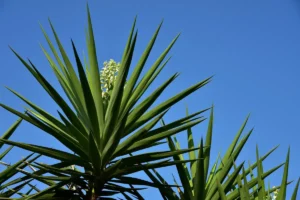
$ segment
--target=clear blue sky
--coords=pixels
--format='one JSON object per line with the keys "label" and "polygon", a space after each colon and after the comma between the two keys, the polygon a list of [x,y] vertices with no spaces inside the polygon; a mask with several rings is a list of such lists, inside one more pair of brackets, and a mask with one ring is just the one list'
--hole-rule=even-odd
{"label": "clear blue sky", "polygon": [[[288,146],[291,145],[290,179],[297,179],[299,175],[300,163],[298,152],[300,152],[300,131],[299,127],[300,99],[300,36],[300,5],[297,0],[273,1],[142,1],[138,0],[122,1],[100,1],[90,0],[90,4],[100,63],[111,58],[119,61],[134,17],[137,13],[139,35],[134,63],[136,61],[159,23],[164,17],[164,25],[148,65],[160,54],[177,33],[182,32],[181,36],[171,53],[173,58],[156,83],[160,83],[176,71],[182,73],[178,79],[163,96],[161,100],[215,73],[213,82],[180,103],[166,116],[166,122],[184,115],[186,103],[190,108],[191,112],[208,107],[213,103],[215,104],[215,121],[213,154],[216,158],[219,151],[224,152],[247,114],[251,112],[248,130],[255,125],[255,130],[242,155],[243,159],[254,161],[256,143],[260,146],[261,155],[279,143],[281,147],[266,161],[265,170],[284,161]],[[37,22],[42,24],[49,33],[50,29],[46,19],[50,17],[67,50],[71,53],[70,37],[74,40],[79,50],[84,50],[86,18],[85,1],[75,0],[62,1],[58,0],[30,1],[0,0],[0,27],[1,32],[0,43],[1,66],[0,81],[0,101],[20,110],[25,105],[2,86],[11,87],[50,112],[55,114],[57,109],[55,105],[7,47],[10,45],[25,57],[29,57],[54,85],[58,85],[51,70],[39,47],[39,42],[47,46]],[[12,139],[25,142],[36,143],[53,147],[62,147],[55,140],[30,125],[23,123]],[[17,118],[1,108],[0,113],[1,124],[0,131],[4,132]],[[13,162],[22,157],[22,151],[16,149],[6,161]],[[204,132],[204,125],[200,124],[193,129],[198,141]],[[156,190],[143,191],[144,195],[151,195],[151,199],[160,199]],[[281,171],[271,177],[271,185],[280,183]],[[172,183],[170,170],[160,170]],[[178,137],[185,147],[185,132]]]}

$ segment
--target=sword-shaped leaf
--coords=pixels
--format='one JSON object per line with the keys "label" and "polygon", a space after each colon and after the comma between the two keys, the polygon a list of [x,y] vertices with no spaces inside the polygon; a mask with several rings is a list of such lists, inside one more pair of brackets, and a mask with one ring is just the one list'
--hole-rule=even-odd
{"label": "sword-shaped leaf", "polygon": [[216,178],[217,186],[219,194],[221,200],[227,200],[227,198],[224,190],[219,180],[217,179]]}
{"label": "sword-shaped leaf", "polygon": [[[20,124],[22,120],[23,119],[19,119],[3,134],[0,138],[1,139],[6,139],[6,140],[10,138],[10,137],[14,132]],[[0,150],[4,144],[5,143],[0,142]]]}
{"label": "sword-shaped leaf", "polygon": [[[88,51],[89,59],[88,57],[90,69],[90,82],[89,80],[92,95],[95,103],[95,107],[96,107],[94,116],[97,116],[97,118],[92,120],[97,120],[97,123],[94,125],[93,123],[95,133],[95,137],[97,140],[97,144],[100,145],[100,139],[103,133],[105,124],[105,115],[103,106],[102,93],[101,85],[100,80],[99,69],[97,57],[96,46],[92,25],[92,23],[89,9],[87,4],[88,22],[88,30],[87,39],[88,37],[87,46]],[[96,129],[95,125],[98,125],[98,128]],[[83,92],[85,92],[84,89],[83,87]]]}
{"label": "sword-shaped leaf", "polygon": [[[147,112],[141,117],[133,124],[126,124],[125,132],[130,132],[135,130],[154,117],[167,109],[192,93],[206,85],[206,84],[210,82],[211,78],[209,78],[192,86],[176,95],[172,97],[160,104],[154,108]],[[129,115],[128,119],[130,123],[130,118],[135,116],[130,116]]]}
{"label": "sword-shaped leaf", "polygon": [[259,156],[259,153],[258,146],[256,146],[256,151],[257,165],[257,169],[258,185],[258,199],[260,200],[264,200],[265,196],[265,187],[264,182],[262,177],[263,173],[262,162]]}
{"label": "sword-shaped leaf", "polygon": [[30,195],[26,197],[20,199],[20,200],[24,200],[37,199],[45,194],[47,194],[54,190],[59,188],[65,185],[73,179],[71,178],[67,179],[69,180],[62,181],[47,188],[39,192],[32,195]]}
{"label": "sword-shaped leaf", "polygon": [[82,166],[84,164],[84,160],[77,156],[58,150],[50,148],[40,146],[36,145],[25,144],[23,143],[15,142],[7,140],[0,139],[1,142],[22,148],[27,150],[30,151],[44,155],[60,160],[69,162],[73,162],[77,164]]}
{"label": "sword-shaped leaf", "polygon": [[206,136],[205,145],[207,147],[204,151],[204,177],[205,181],[207,180],[208,176],[208,172],[210,160],[210,154],[212,142],[213,127],[214,121],[214,107],[212,106],[209,120],[208,125]]}
{"label": "sword-shaped leaf", "polygon": [[10,147],[6,149],[3,153],[0,154],[0,160],[2,160],[10,151],[13,147],[14,146],[10,146]]}
{"label": "sword-shaped leaf", "polygon": [[[102,142],[105,147],[103,151],[103,161],[105,164],[112,155],[109,151],[114,152],[122,137],[123,133],[123,129],[125,125],[127,118],[129,110],[125,113],[120,116],[120,108],[126,79],[130,66],[137,37],[137,31],[134,38],[127,55],[126,56],[123,63],[121,65],[121,69],[117,78],[115,87],[113,91],[111,99],[108,106],[107,111],[105,118],[106,122],[105,124],[104,135]],[[113,133],[111,136],[111,131]]]}
{"label": "sword-shaped leaf", "polygon": [[[178,163],[176,166],[178,173],[179,176],[183,186],[184,190],[184,198],[191,199],[192,199],[193,196],[192,191],[187,174],[185,173],[187,173],[182,164],[183,163]],[[170,150],[175,151],[176,149],[175,145],[171,137],[168,137],[168,142]],[[182,161],[178,155],[174,155],[176,156],[173,156],[174,161]],[[163,123],[164,125],[164,122]]]}
{"label": "sword-shaped leaf", "polygon": [[199,119],[201,120],[196,120],[193,122],[188,123],[180,127],[167,131],[162,132],[158,134],[151,136],[148,137],[137,142],[128,149],[128,150],[133,149],[139,148],[140,147],[147,146],[147,145],[152,143],[157,142],[165,138],[173,135],[187,129],[187,128],[192,127],[204,121],[204,119]]}
{"label": "sword-shaped leaf", "polygon": [[288,180],[288,172],[289,164],[290,152],[290,148],[288,148],[288,152],[286,157],[285,168],[284,166],[284,171],[281,184],[278,196],[278,200],[282,200],[286,199],[286,192]]}
{"label": "sword-shaped leaf", "polygon": [[157,37],[160,29],[162,25],[162,23],[161,23],[152,37],[149,43],[146,48],[137,64],[137,65],[134,69],[134,70],[127,83],[126,87],[124,91],[124,97],[123,95],[121,110],[125,110],[125,107],[129,101],[132,95],[132,92],[144,67],[150,53],[153,47]]}
{"label": "sword-shaped leaf", "polygon": [[6,192],[0,193],[0,199],[7,197],[8,199],[8,197],[12,197],[13,195],[17,193],[22,189],[23,189],[25,185],[26,185],[31,181],[27,181],[11,189],[9,188]]}
{"label": "sword-shaped leaf", "polygon": [[123,152],[124,154],[124,150],[130,147],[131,146],[140,139],[141,139],[141,137],[149,132],[156,124],[165,114],[168,111],[166,111],[160,115],[147,124],[143,127],[141,128],[133,134],[131,135],[124,141],[120,144],[119,145],[115,151],[115,152],[113,156],[114,157],[122,155]]}
{"label": "sword-shaped leaf", "polygon": [[300,181],[300,178],[298,178],[298,180],[293,192],[291,199],[292,200],[296,200],[297,199],[297,195]]}
{"label": "sword-shaped leaf", "polygon": [[205,167],[204,158],[205,160],[204,153],[203,140],[201,137],[200,148],[198,154],[198,160],[196,164],[196,170],[195,177],[193,178],[194,196],[194,200],[200,199],[204,199],[205,195],[205,181],[206,183],[205,176]]}
{"label": "sword-shaped leaf", "polygon": [[[91,126],[89,131],[93,133],[96,140],[96,144],[99,145],[100,145],[100,131],[98,121],[98,117],[96,108],[96,104],[99,103],[94,101],[91,89],[88,82],[84,69],[78,55],[77,51],[73,42],[72,40],[72,45],[74,54],[76,59],[77,66],[81,84],[84,95],[84,100],[85,98],[86,105],[85,105],[87,109],[89,118],[91,125]],[[99,80],[100,82],[100,77]]]}
{"label": "sword-shaped leaf", "polygon": [[33,153],[24,158],[12,165],[7,168],[0,173],[0,185],[11,177],[15,175],[18,171],[17,168],[21,166],[19,165],[22,165],[24,161],[25,161],[33,155]]}

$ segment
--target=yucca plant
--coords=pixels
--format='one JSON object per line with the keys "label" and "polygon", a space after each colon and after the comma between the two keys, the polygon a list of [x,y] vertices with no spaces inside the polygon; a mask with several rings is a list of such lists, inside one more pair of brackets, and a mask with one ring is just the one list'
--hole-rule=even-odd
{"label": "yucca plant", "polygon": [[[25,181],[15,182],[13,181],[13,177],[26,167],[28,165],[25,163],[30,163],[36,160],[39,156],[36,156],[30,159],[28,158],[32,157],[32,153],[28,156],[13,164],[8,164],[5,162],[3,160],[11,150],[14,146],[10,146],[4,150],[0,155],[0,164],[2,164],[5,168],[4,170],[0,172],[0,199],[5,199],[10,197],[16,194],[23,196],[27,195],[20,192],[32,179],[28,179]],[[9,139],[14,132],[22,121],[21,119],[18,119],[0,138],[3,139]],[[0,141],[0,149],[4,149],[2,148],[4,144],[5,143],[1,142]],[[7,183],[8,180],[12,180],[8,182]]]}
{"label": "yucca plant", "polygon": [[[43,171],[39,173],[34,173],[30,176],[39,180],[52,180],[56,183],[42,193],[38,193],[26,198],[37,198],[62,186],[68,184],[76,185],[75,193],[81,198],[94,199],[119,193],[125,194],[129,192],[137,196],[134,189],[126,187],[121,184],[159,186],[157,185],[128,175],[142,170],[163,167],[189,161],[190,160],[171,161],[172,156],[188,152],[194,149],[174,150],[155,152],[139,153],[140,150],[145,150],[163,143],[162,140],[166,138],[202,122],[204,118],[200,115],[208,109],[205,109],[177,120],[167,125],[157,128],[155,126],[171,107],[184,98],[210,82],[210,77],[192,86],[150,109],[165,90],[176,78],[178,74],[174,74],[145,99],[141,98],[171,58],[165,59],[168,53],[178,38],[179,34],[158,58],[148,71],[141,77],[141,73],[154,44],[162,24],[158,27],[130,76],[129,71],[137,38],[137,32],[135,32],[135,20],[121,60],[118,74],[113,87],[109,92],[109,99],[102,95],[101,80],[91,19],[89,10],[87,7],[88,19],[88,26],[86,38],[88,53],[86,62],[82,63],[72,40],[72,45],[78,73],[64,49],[50,21],[51,28],[60,52],[58,52],[42,27],[42,30],[55,59],[42,47],[43,51],[63,90],[68,99],[63,98],[55,88],[51,85],[30,60],[26,61],[17,53],[13,50],[15,54],[28,70],[56,103],[61,110],[57,111],[59,115],[59,119],[51,115],[46,111],[11,89],[14,94],[30,106],[24,114],[2,103],[1,106],[54,137],[75,154],[55,149],[1,139],[2,142],[62,161],[53,166],[37,163],[31,165]],[[68,169],[72,164],[84,169],[76,171]],[[50,177],[40,176],[46,171],[55,175]],[[136,155],[129,156],[132,152]]]}
{"label": "yucca plant", "polygon": [[[252,128],[243,138],[242,135],[248,120],[248,116],[243,124],[226,152],[223,158],[219,157],[210,168],[211,157],[210,152],[212,145],[213,124],[214,114],[212,108],[209,120],[205,142],[201,139],[199,150],[189,151],[189,159],[194,160],[197,158],[199,159],[195,161],[190,162],[190,167],[185,163],[180,163],[176,164],[177,171],[180,179],[180,187],[174,177],[175,184],[178,185],[177,192],[171,188],[163,177],[155,169],[151,170],[145,170],[146,173],[153,182],[157,184],[162,184],[166,185],[159,188],[161,194],[164,199],[173,200],[185,199],[186,200],[215,200],[219,199],[226,200],[236,200],[243,199],[248,200],[252,199],[263,200],[269,199],[286,200],[286,188],[289,183],[287,179],[289,162],[289,151],[288,153],[285,164],[281,164],[267,171],[263,171],[263,162],[270,154],[274,152],[277,147],[271,149],[268,153],[260,158],[258,148],[256,153],[257,157],[257,161],[253,164],[246,167],[244,163],[237,165],[236,163],[239,156],[253,130]],[[268,188],[265,179],[283,165],[285,166],[281,185],[276,187]],[[180,150],[180,145],[175,136],[174,138],[168,137],[169,150],[176,151]],[[191,128],[187,129],[188,148],[194,149],[194,142]],[[184,161],[183,155],[173,155],[174,161]],[[296,200],[299,183],[299,179],[293,194],[292,200]]]}

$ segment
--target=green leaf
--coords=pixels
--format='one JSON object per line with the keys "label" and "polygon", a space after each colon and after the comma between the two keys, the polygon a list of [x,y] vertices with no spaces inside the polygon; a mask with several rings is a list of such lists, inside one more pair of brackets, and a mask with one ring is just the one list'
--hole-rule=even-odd
{"label": "green leaf", "polygon": [[142,71],[148,58],[158,35],[160,29],[162,25],[162,23],[161,23],[152,37],[149,43],[144,51],[133,72],[127,83],[126,89],[124,91],[124,97],[123,95],[121,110],[124,110],[132,94],[132,92]]}
{"label": "green leaf", "polygon": [[[48,35],[40,23],[40,27],[47,42],[57,62],[60,67],[61,71],[63,72],[65,76],[69,78],[69,75],[67,70],[59,56],[55,48]],[[49,19],[49,23],[51,27],[55,37],[55,39],[58,39],[56,32],[55,32],[53,27]],[[46,51],[42,50],[47,53],[46,56],[48,58],[50,58],[49,54]],[[52,60],[51,58],[51,63],[55,63]],[[59,41],[59,46],[61,46],[60,43]],[[44,49],[43,46],[42,49]],[[59,71],[60,73],[60,70]]]}
{"label": "green leaf", "polygon": [[17,186],[12,189],[8,189],[7,191],[0,194],[0,197],[1,199],[5,197],[11,197],[15,194],[19,192],[20,190],[24,188],[24,186],[28,184],[30,181],[26,181],[28,182],[25,182]]}
{"label": "green leaf", "polygon": [[123,155],[124,154],[124,150],[131,146],[140,139],[141,139],[142,136],[148,133],[148,131],[152,129],[155,125],[165,114],[168,110],[166,111],[154,119],[143,127],[141,128],[136,132],[131,135],[124,141],[120,144],[118,146],[114,153],[113,158],[117,156]]}
{"label": "green leaf", "polygon": [[[252,187],[254,192],[257,192],[257,188],[254,186],[257,186],[258,182],[258,177],[255,178],[254,176],[255,175],[251,176],[251,180],[247,182],[247,188],[251,189]],[[263,181],[266,177],[267,177],[273,173],[285,164],[281,164],[269,170],[263,174],[261,175]],[[239,191],[237,190],[235,190],[228,195],[228,199],[234,199],[238,198],[239,194]],[[236,183],[232,184],[235,185],[235,184]],[[251,172],[252,174],[252,171]]]}
{"label": "green leaf", "polygon": [[[87,178],[91,178],[91,175],[70,169],[70,168],[63,167],[61,166],[66,166],[64,165],[48,165],[40,163],[35,163],[37,164],[31,164],[35,167],[40,169],[44,173],[32,173],[35,175],[40,175],[46,173],[58,174],[63,175],[61,174],[66,174],[73,177],[79,177],[81,176]],[[63,168],[57,168],[60,167],[61,167]]]}
{"label": "green leaf", "polygon": [[83,126],[82,122],[81,122],[73,111],[59,94],[54,88],[41,74],[33,64],[29,61],[31,65],[31,66],[27,63],[13,50],[12,50],[19,59],[23,64],[31,73],[52,98],[60,107],[66,115],[68,118],[80,131],[85,132],[85,128]]}
{"label": "green leaf", "polygon": [[199,119],[201,120],[196,120],[193,122],[188,123],[182,126],[168,131],[162,132],[152,136],[150,136],[137,142],[129,149],[127,150],[134,149],[141,147],[146,146],[152,143],[156,142],[173,135],[187,129],[187,128],[192,127],[204,121],[204,119]]}
{"label": "green leaf", "polygon": [[205,171],[204,155],[203,144],[203,140],[201,137],[200,148],[198,154],[198,160],[196,166],[196,171],[194,179],[193,177],[194,195],[194,200],[203,199],[204,199],[205,195],[205,173],[204,175]]}
{"label": "green leaf", "polygon": [[217,186],[219,194],[221,200],[227,200],[227,198],[223,188],[219,180],[217,179],[216,178]]}
{"label": "green leaf", "polygon": [[145,199],[139,194],[137,190],[134,190],[134,188],[130,183],[130,186],[133,190],[134,195],[138,198],[136,199],[143,200]]}
{"label": "green leaf", "polygon": [[155,129],[148,132],[148,135],[154,135],[160,133],[164,131],[170,130],[179,126],[195,120],[197,119],[201,119],[204,117],[200,116],[196,116],[205,112],[210,109],[206,109],[199,111],[188,116],[182,118],[178,120],[172,122],[168,124],[167,124]]}
{"label": "green leaf", "polygon": [[13,147],[14,146],[11,146],[5,150],[0,156],[0,160],[2,160],[10,151]]}
{"label": "green leaf", "polygon": [[19,199],[21,200],[26,200],[35,199],[45,194],[47,194],[52,191],[65,185],[69,182],[71,181],[71,177],[69,180],[62,181],[45,189],[39,192],[32,195],[28,196],[24,198]]}
{"label": "green leaf", "polygon": [[[240,172],[243,167],[244,163],[243,163],[237,167],[236,168],[231,175],[229,175],[228,179],[222,185],[224,189],[225,194],[226,193],[230,191],[232,189],[233,183],[236,179],[238,176]],[[217,186],[214,182],[213,185],[211,189],[208,193],[206,197],[206,199],[218,199],[219,197],[219,193],[216,193],[217,189]],[[220,177],[217,178],[220,180],[222,180],[218,178]]]}
{"label": "green leaf", "polygon": [[162,151],[147,153],[142,154],[129,157],[125,158],[122,158],[122,161],[125,165],[130,166],[134,165],[135,164],[141,164],[141,163],[154,161],[166,158],[175,156],[179,156],[181,154],[188,153],[189,151],[193,151],[199,148],[195,148],[193,149],[183,149],[181,150],[171,149],[171,151]]}
{"label": "green leaf", "polygon": [[[30,184],[28,184],[31,188],[24,194],[26,195],[30,195],[31,192],[36,189],[36,186],[34,186]],[[35,190],[38,191],[40,190]]]}
{"label": "green leaf", "polygon": [[[192,189],[190,185],[186,170],[185,170],[183,165],[181,163],[177,163],[179,164],[176,164],[177,171],[184,189],[184,198],[188,199],[192,199],[193,195],[192,193]],[[175,151],[176,151],[176,148],[174,143],[170,136],[169,138],[168,136],[168,143],[170,150]],[[182,161],[179,156],[175,156],[177,155],[173,156],[174,161]],[[164,125],[164,122],[163,123]]]}
{"label": "green leaf", "polygon": [[[278,146],[277,146],[273,148],[267,153],[263,156],[261,158],[262,163],[266,158],[278,148]],[[257,166],[257,162],[255,162],[255,163],[245,170],[245,172],[246,176],[250,174],[250,171],[256,168]],[[233,183],[236,184],[236,183],[237,182]]]}
{"label": "green leaf", "polygon": [[[249,138],[253,131],[253,129],[252,129],[248,132],[249,133],[245,135],[238,144],[234,151],[232,153],[230,158],[226,161],[223,160],[222,162],[225,163],[225,167],[223,168],[227,168],[226,169],[223,174],[224,177],[223,178],[227,177],[225,176],[224,175],[229,172],[229,169],[233,166],[233,162],[232,161],[236,160],[241,151]],[[226,163],[230,164],[226,167]],[[220,173],[224,171],[223,170],[221,171],[220,172]],[[220,180],[224,180],[222,179],[220,178]]]}
{"label": "green leaf", "polygon": [[258,200],[264,200],[265,196],[265,187],[264,182],[262,177],[263,173],[262,162],[259,156],[259,153],[258,146],[256,146],[256,151],[257,165],[257,169],[258,185]]}
{"label": "green leaf", "polygon": [[[0,186],[0,190],[2,190],[4,188],[8,187],[12,185],[17,184],[23,181],[27,181],[27,180],[32,178],[28,176],[24,176],[13,180]],[[64,167],[69,165],[71,165],[65,162],[61,162],[53,165],[51,166],[60,167]],[[41,175],[49,171],[46,170],[39,170],[33,173],[33,174],[37,175]],[[44,181],[42,182],[50,186],[56,183],[49,181]],[[39,155],[29,160],[28,159],[28,163],[30,163],[37,159],[37,158],[41,156]],[[28,165],[25,163],[24,163],[23,168]],[[37,188],[34,189],[37,190]]]}
{"label": "green leaf", "polygon": [[300,180],[300,179],[299,177],[296,185],[294,189],[294,191],[292,195],[291,200],[296,200],[297,198],[297,194],[299,186]]}
{"label": "green leaf", "polygon": [[63,56],[65,63],[67,64],[68,70],[67,70],[65,65],[64,65],[59,57],[59,56],[49,38],[45,31],[44,31],[42,27],[42,30],[50,48],[56,59],[63,73],[63,75],[60,71],[50,56],[45,49],[41,46],[43,51],[47,58],[51,66],[61,85],[68,97],[73,106],[80,111],[79,115],[81,119],[85,121],[85,123],[87,123],[86,110],[83,105],[85,105],[83,94],[82,90],[81,89],[79,81],[75,72],[62,46],[54,29],[49,19],[49,22],[51,26],[52,31],[55,37],[57,43]]}
{"label": "green leaf", "polygon": [[96,144],[100,145],[100,131],[98,121],[97,111],[96,108],[96,104],[93,98],[92,92],[90,87],[83,67],[78,55],[77,51],[73,42],[72,40],[72,45],[74,53],[76,60],[78,71],[85,100],[89,118],[91,124],[91,128],[90,126],[92,133],[94,134],[94,138],[96,139]]}
{"label": "green leaf", "polygon": [[132,125],[128,124],[126,124],[125,132],[129,132],[133,131],[154,117],[172,106],[184,98],[197,90],[205,85],[206,85],[209,81],[210,83],[211,77],[192,86],[176,95],[170,98],[157,106],[146,113],[136,122]]}
{"label": "green leaf", "polygon": [[27,144],[0,139],[0,141],[5,143],[8,144],[21,148],[44,155],[60,160],[64,161],[68,161],[82,166],[85,163],[83,159],[77,156],[62,151],[36,145]]}
{"label": "green leaf", "polygon": [[83,155],[86,159],[88,150],[87,151],[88,143],[88,138],[85,134],[81,132],[72,124],[58,111],[59,116],[66,126],[68,132],[73,134],[72,135],[76,138],[77,142],[78,140],[78,144],[80,147],[80,151],[78,152],[83,152],[79,155]]}
{"label": "green leaf", "polygon": [[[31,102],[21,95],[15,91],[7,87],[7,89],[11,91],[11,92],[22,100],[26,103],[41,115],[40,119],[46,123],[59,130],[64,131],[66,130],[65,126],[58,120],[45,111],[41,108]],[[37,115],[34,116],[38,117]]]}
{"label": "green leaf", "polygon": [[[186,173],[186,175],[188,178],[189,182],[192,188],[192,179],[189,171],[185,163],[183,163],[183,166]],[[176,149],[179,150],[181,149],[180,146],[179,142],[177,140],[176,136],[173,137],[176,144]],[[184,158],[182,154],[181,154],[179,155],[178,155],[180,159],[180,160],[184,160]],[[197,148],[192,148],[195,149],[195,150],[192,150],[190,147],[189,149],[193,151],[194,153],[196,149],[199,149]],[[189,153],[191,152],[190,150]]]}
{"label": "green leaf", "polygon": [[281,184],[278,196],[278,200],[282,200],[286,199],[286,191],[288,179],[288,172],[289,164],[290,152],[290,148],[288,148],[288,152],[286,157],[285,168],[284,166],[284,171]]}
{"label": "green leaf", "polygon": [[[19,119],[3,134],[0,138],[1,139],[9,139],[10,137],[16,129],[20,124],[22,120],[23,119]],[[0,142],[0,150],[4,144],[5,143]]]}
{"label": "green leaf", "polygon": [[[146,73],[142,79],[138,84],[133,91],[129,100],[127,104],[128,109],[131,109],[136,103],[139,99],[144,93],[148,87],[149,86],[148,82],[152,82],[153,81],[152,77],[156,77],[157,74],[155,74],[156,71],[160,65],[171,49],[177,40],[179,36],[180,35],[177,35],[170,44],[165,50],[159,57],[151,67]],[[165,62],[164,66],[167,62]]]}
{"label": "green leaf", "polygon": [[56,127],[51,127],[51,125],[44,121],[43,120],[42,122],[33,115],[37,115],[38,114],[33,111],[27,110],[27,115],[37,126],[51,135],[60,141],[67,147],[76,153],[84,157],[86,157],[86,155],[84,151],[81,148],[78,141],[74,138],[65,132],[55,128]]}
{"label": "green leaf", "polygon": [[250,193],[249,195],[250,191],[248,185],[248,183],[246,175],[244,168],[243,169],[243,178],[244,184],[242,186],[242,190],[243,196],[245,200],[250,200]]}
{"label": "green leaf", "polygon": [[123,53],[121,62],[125,62],[123,61],[125,60],[127,55],[130,50],[130,47],[132,43],[132,38],[134,34],[135,27],[136,25],[137,17],[135,17],[130,33],[126,44],[125,47],[125,49]]}
{"label": "green leaf", "polygon": [[[188,128],[187,131],[188,147],[190,148],[194,148],[194,142],[191,128]],[[194,177],[196,170],[196,163],[192,162],[190,164],[190,168],[192,176],[193,177]],[[190,152],[189,153],[189,159],[195,159],[196,157],[195,153],[196,152],[192,151]],[[190,115],[188,113],[188,107],[186,107],[186,116]]]}
{"label": "green leaf", "polygon": [[208,177],[208,173],[210,158],[210,153],[212,142],[213,127],[214,121],[214,106],[212,106],[209,121],[206,136],[205,146],[207,147],[204,151],[204,180],[206,181]]}
{"label": "green leaf", "polygon": [[163,144],[167,143],[163,141],[162,142],[158,142],[152,143],[145,145],[133,148],[130,148],[123,152],[125,153],[122,155],[126,155],[131,153],[136,152],[140,150],[147,149],[151,147],[157,146]]}
{"label": "green leaf", "polygon": [[230,146],[227,150],[225,155],[222,161],[225,163],[228,161],[235,150],[236,148],[236,144],[237,146],[240,137],[243,132],[244,129],[248,121],[249,117],[249,114],[246,119],[242,125],[240,129],[236,135],[233,141]]}
{"label": "green leaf", "polygon": [[106,163],[109,158],[111,158],[112,154],[111,152],[114,152],[121,139],[123,134],[123,130],[126,122],[129,110],[127,113],[123,113],[120,117],[120,108],[125,85],[126,79],[130,66],[134,50],[137,37],[137,33],[136,31],[132,44],[126,57],[124,61],[121,65],[120,71],[116,80],[115,87],[108,105],[107,112],[105,117],[106,121],[104,132],[104,138],[103,140],[105,147],[103,151],[103,163]]}
{"label": "green leaf", "polygon": [[[172,200],[179,200],[178,196],[176,194],[171,188],[172,187],[158,187],[159,190],[163,198],[166,200],[166,198]],[[153,182],[154,183],[158,186],[160,186],[162,184],[168,184],[154,168],[153,171],[155,174],[159,179],[159,180],[147,169],[144,170],[144,171]]]}
{"label": "green leaf", "polygon": [[178,74],[177,73],[172,76],[159,87],[144,100],[138,105],[134,108],[134,110],[130,113],[130,117],[128,117],[127,123],[130,124],[132,124],[140,118],[151,106],[158,98],[163,92],[178,76]]}
{"label": "green leaf", "polygon": [[217,167],[218,159],[214,164],[211,170],[210,174],[206,183],[206,189],[209,188],[210,188],[210,186],[212,183],[212,181],[215,175],[217,170]]}
{"label": "green leaf", "polygon": [[[65,71],[65,76],[66,76],[70,86],[71,86],[73,93],[80,102],[80,104],[84,105],[85,104],[83,94],[83,92],[80,86],[80,83],[75,71],[63,47],[55,30],[50,20],[49,19],[49,23],[51,27],[53,33],[55,37],[56,42],[58,46],[63,59],[67,70],[66,72],[64,69],[65,67],[61,64],[60,64],[63,71]],[[79,104],[79,102],[76,103]],[[57,60],[57,55],[56,58]],[[59,61],[58,63],[60,63]],[[52,51],[53,53],[53,50]]]}
{"label": "green leaf", "polygon": [[29,176],[37,180],[45,180],[60,181],[65,181],[70,179],[70,177],[66,176],[40,176],[32,174],[23,170],[18,170],[24,174]]}
{"label": "green leaf", "polygon": [[170,161],[170,159],[166,160],[164,160],[159,162],[148,164],[141,165],[129,166],[125,168],[120,169],[116,172],[114,176],[116,177],[120,176],[134,173],[142,170],[149,169],[160,168],[174,165],[178,164],[187,163],[185,162],[189,162],[192,160],[176,161]]}
{"label": "green leaf", "polygon": [[[98,134],[96,134],[95,137],[98,141],[97,144],[100,145],[100,139],[104,131],[105,119],[102,96],[102,92],[100,80],[99,70],[97,58],[96,47],[92,25],[92,22],[88,5],[87,4],[88,22],[88,37],[87,35],[88,41],[87,46],[89,59],[91,79],[89,83],[94,101],[95,102],[96,112],[95,116],[98,116],[98,122],[96,123],[99,127],[93,131]],[[99,133],[95,131],[99,129]]]}
{"label": "green leaf", "polygon": [[123,176],[118,177],[117,179],[109,181],[112,182],[125,184],[136,185],[142,185],[154,187],[156,187],[158,186],[154,183],[144,180],[138,178]]}
{"label": "green leaf", "polygon": [[[10,166],[4,170],[0,173],[0,185],[7,180],[13,176],[17,173],[17,168],[21,165],[22,165],[24,161],[25,161],[33,155],[33,153],[31,154],[26,157],[22,159],[16,163]],[[3,139],[0,140],[3,141]]]}
{"label": "green leaf", "polygon": [[92,162],[95,169],[95,172],[98,173],[100,172],[102,167],[101,158],[101,153],[99,147],[97,145],[96,141],[97,141],[95,137],[94,139],[94,135],[95,134],[91,133],[89,135],[89,153],[90,159]]}

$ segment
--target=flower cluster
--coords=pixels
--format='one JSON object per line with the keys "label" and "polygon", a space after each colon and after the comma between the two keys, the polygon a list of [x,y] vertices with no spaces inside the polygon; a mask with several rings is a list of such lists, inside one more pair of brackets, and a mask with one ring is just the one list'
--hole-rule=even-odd
{"label": "flower cluster", "polygon": [[[272,200],[276,200],[277,198],[277,197],[279,190],[277,188],[273,193],[273,195]],[[274,188],[274,187],[273,186],[273,188]]]}
{"label": "flower cluster", "polygon": [[102,97],[105,99],[109,99],[110,95],[110,91],[112,91],[114,83],[115,83],[117,75],[119,71],[120,67],[120,63],[115,62],[113,59],[108,60],[110,61],[105,61],[103,64],[104,66],[100,72],[100,77],[102,92]]}
{"label": "flower cluster", "polygon": [[[279,191],[277,188],[272,194],[266,196],[266,200],[276,200],[278,195]],[[275,187],[274,185],[273,190]]]}

